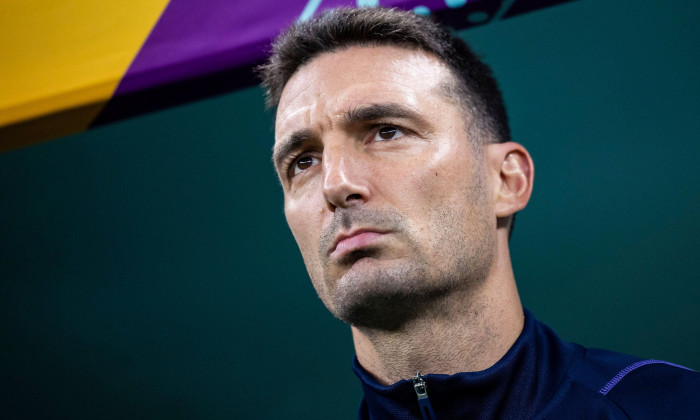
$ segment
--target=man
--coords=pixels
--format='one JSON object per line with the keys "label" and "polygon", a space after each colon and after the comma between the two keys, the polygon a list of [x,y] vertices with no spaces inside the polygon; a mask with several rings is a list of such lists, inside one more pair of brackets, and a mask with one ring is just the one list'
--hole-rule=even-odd
{"label": "man", "polygon": [[694,399],[700,389],[700,374],[668,363],[586,348],[563,341],[521,307],[507,245],[516,212],[526,207],[533,187],[534,165],[525,147],[511,141],[502,98],[491,72],[462,41],[432,22],[410,13],[383,9],[338,9],[309,22],[295,24],[275,41],[271,58],[261,69],[269,105],[277,107],[273,160],[284,190],[285,214],[318,295],[334,316],[351,325],[357,357],[354,368],[365,390],[359,418],[386,419],[549,418],[700,418],[700,407]]}

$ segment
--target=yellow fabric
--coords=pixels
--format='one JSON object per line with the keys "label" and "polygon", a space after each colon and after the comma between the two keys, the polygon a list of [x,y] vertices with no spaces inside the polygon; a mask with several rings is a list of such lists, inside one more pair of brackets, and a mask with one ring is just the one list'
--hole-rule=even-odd
{"label": "yellow fabric", "polygon": [[[84,107],[92,108],[110,98],[124,74],[167,5],[168,0],[0,0],[0,127],[67,110]],[[72,122],[71,125],[82,125],[83,130],[91,122],[98,109]]]}

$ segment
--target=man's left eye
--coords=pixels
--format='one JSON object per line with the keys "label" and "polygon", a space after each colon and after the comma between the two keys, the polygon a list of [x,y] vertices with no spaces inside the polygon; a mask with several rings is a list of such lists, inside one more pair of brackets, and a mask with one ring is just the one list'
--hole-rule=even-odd
{"label": "man's left eye", "polygon": [[398,128],[394,126],[382,126],[377,132],[374,137],[373,141],[383,141],[398,138],[404,135],[404,132]]}

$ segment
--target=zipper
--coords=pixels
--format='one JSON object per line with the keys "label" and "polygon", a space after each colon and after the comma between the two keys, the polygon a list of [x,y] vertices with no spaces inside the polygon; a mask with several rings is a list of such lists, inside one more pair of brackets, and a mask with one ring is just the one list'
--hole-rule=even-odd
{"label": "zipper", "polygon": [[437,420],[435,415],[427,393],[427,385],[422,377],[419,372],[417,372],[413,379],[413,383],[414,389],[417,395],[420,410],[423,420]]}

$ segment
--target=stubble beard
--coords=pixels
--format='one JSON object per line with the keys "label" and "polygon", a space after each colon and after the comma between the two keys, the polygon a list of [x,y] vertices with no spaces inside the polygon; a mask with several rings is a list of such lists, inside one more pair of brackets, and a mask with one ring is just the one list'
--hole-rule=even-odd
{"label": "stubble beard", "polygon": [[488,216],[482,211],[485,198],[483,179],[477,179],[466,194],[476,203],[465,216],[471,220],[468,228],[462,222],[465,215],[450,206],[443,206],[435,211],[431,228],[431,242],[439,243],[440,254],[439,259],[442,264],[432,263],[418,245],[407,224],[405,216],[394,210],[339,209],[330,227],[324,230],[319,252],[340,226],[348,227],[354,224],[362,224],[390,230],[400,237],[409,250],[408,257],[391,259],[382,248],[366,248],[348,255],[340,262],[349,268],[339,279],[331,275],[328,260],[321,255],[323,263],[323,287],[317,289],[322,300],[331,313],[342,321],[358,328],[388,331],[397,331],[416,318],[435,312],[446,313],[451,309],[445,307],[448,295],[459,292],[467,296],[484,283],[491,265],[494,250],[495,236],[489,229]]}

